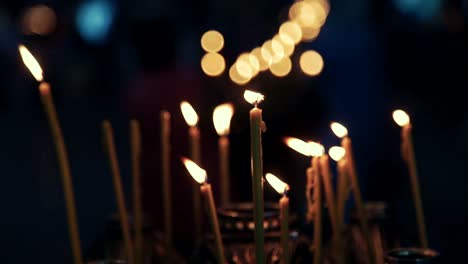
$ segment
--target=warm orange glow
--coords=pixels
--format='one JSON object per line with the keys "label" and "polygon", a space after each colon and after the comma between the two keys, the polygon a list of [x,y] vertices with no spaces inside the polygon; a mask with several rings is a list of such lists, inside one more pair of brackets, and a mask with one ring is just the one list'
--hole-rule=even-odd
{"label": "warm orange glow", "polygon": [[395,122],[401,127],[408,125],[410,122],[410,118],[408,114],[402,110],[398,109],[399,110],[395,110],[392,115]]}
{"label": "warm orange glow", "polygon": [[208,53],[203,56],[203,57],[201,61],[201,66],[204,73],[209,76],[218,76],[224,72],[225,68],[225,61],[223,57],[223,56],[218,53]]}
{"label": "warm orange glow", "polygon": [[307,27],[320,28],[324,24],[327,14],[327,12],[322,4],[316,1],[311,1],[307,2],[303,1],[299,1],[292,5],[289,11],[289,18],[294,21],[295,21],[302,27]]}
{"label": "warm orange glow", "polygon": [[274,175],[270,173],[267,173],[265,176],[266,179],[269,184],[280,194],[285,194],[289,189],[289,185],[284,182]]}
{"label": "warm orange glow", "polygon": [[284,140],[285,144],[292,149],[306,156],[312,156],[311,147],[311,145],[304,141],[300,139],[291,137],[286,137]]}
{"label": "warm orange glow", "polygon": [[284,36],[282,39],[279,34],[278,34],[274,36],[273,41],[281,44],[284,52],[284,56],[288,56],[288,57],[292,55],[294,51],[295,46],[293,41],[288,35],[284,35]]}
{"label": "warm orange glow", "polygon": [[345,156],[346,152],[344,148],[338,146],[334,146],[329,149],[329,156],[334,160],[338,162],[339,161]]}
{"label": "warm orange glow", "polygon": [[320,28],[308,27],[303,27],[302,30],[302,41],[306,42],[310,42],[316,39],[318,36],[320,32]]}
{"label": "warm orange glow", "polygon": [[182,161],[192,177],[193,177],[194,180],[201,184],[207,181],[207,174],[205,170],[199,167],[196,163],[191,160],[186,158],[182,158]]}
{"label": "warm orange glow", "polygon": [[300,57],[300,62],[299,60],[301,70],[306,74],[311,76],[315,76],[321,73],[322,70],[324,65],[323,59],[319,53],[313,50],[308,50],[310,51],[305,51]]}
{"label": "warm orange glow", "polygon": [[262,46],[262,51],[261,49],[262,57],[266,60],[271,60],[273,64],[274,63],[279,62],[284,56],[284,50],[282,45],[280,42],[271,40],[267,40]]}
{"label": "warm orange glow", "polygon": [[221,50],[223,48],[224,44],[224,39],[221,33],[215,30],[211,30],[206,32],[202,35],[201,41],[201,45],[203,49],[207,52],[217,52]]}
{"label": "warm orange glow", "polygon": [[229,75],[231,80],[235,83],[239,85],[243,85],[249,82],[251,78],[246,78],[240,75],[237,69],[236,63],[232,65],[229,71]]}
{"label": "warm orange glow", "polygon": [[30,71],[34,77],[39,82],[43,80],[43,73],[42,69],[37,61],[34,57],[24,45],[19,45],[18,47],[23,61],[26,66]]}
{"label": "warm orange glow", "polygon": [[217,132],[219,136],[228,135],[229,133],[231,120],[234,113],[234,108],[232,104],[230,103],[225,103],[220,105],[219,105],[214,109],[213,116],[213,120],[215,129]]}
{"label": "warm orange glow", "polygon": [[246,90],[244,93],[244,99],[248,102],[253,105],[257,105],[258,104],[264,100],[264,95],[260,94],[262,93],[253,92],[255,91]]}
{"label": "warm orange glow", "polygon": [[55,30],[56,24],[56,14],[52,9],[47,6],[43,5],[38,5],[27,9],[24,13],[22,20],[22,26],[24,34],[30,34],[47,35],[51,33]]}
{"label": "warm orange glow", "polygon": [[238,58],[235,64],[236,66],[237,72],[244,78],[250,79],[251,78],[255,76],[258,72],[252,65],[250,60],[249,53],[242,53]]}
{"label": "warm orange glow", "polygon": [[348,135],[348,131],[346,127],[341,124],[336,122],[332,122],[330,126],[333,132],[337,137],[342,138]]}
{"label": "warm orange glow", "polygon": [[292,64],[290,58],[288,57],[284,57],[284,58],[277,62],[272,64],[269,68],[271,73],[276,76],[278,77],[282,77],[286,76],[290,72],[292,68]]}
{"label": "warm orange glow", "polygon": [[267,58],[264,58],[262,55],[262,48],[260,47],[256,47],[258,48],[253,49],[251,53],[250,54],[253,61],[253,57],[257,59],[259,67],[259,71],[263,71],[268,69],[272,62],[271,54],[267,54]]}
{"label": "warm orange glow", "polygon": [[310,152],[312,156],[320,157],[321,156],[325,153],[325,149],[324,146],[318,143],[312,141],[308,141],[310,142],[307,142],[310,148]]}
{"label": "warm orange glow", "polygon": [[181,111],[186,122],[189,126],[196,126],[198,122],[198,118],[199,119],[197,114],[193,107],[188,102],[184,101],[182,103],[181,101],[180,107]]}
{"label": "warm orange glow", "polygon": [[287,21],[281,25],[279,30],[279,34],[281,38],[285,38],[287,42],[286,36],[290,39],[292,39],[295,44],[297,44],[301,41],[302,37],[302,32],[301,28],[296,22],[292,21]]}

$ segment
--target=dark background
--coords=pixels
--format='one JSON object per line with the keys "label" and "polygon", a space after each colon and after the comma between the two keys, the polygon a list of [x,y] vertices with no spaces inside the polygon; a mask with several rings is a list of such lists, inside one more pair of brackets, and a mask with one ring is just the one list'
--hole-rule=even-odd
{"label": "dark background", "polygon": [[[191,180],[177,158],[187,154],[187,128],[178,108],[181,100],[191,101],[201,118],[203,162],[217,195],[216,136],[211,119],[212,111],[217,104],[229,101],[234,103],[236,111],[231,127],[232,192],[235,201],[251,200],[248,116],[249,106],[241,96],[247,87],[266,94],[266,101],[261,104],[268,129],[264,136],[264,170],[276,173],[291,184],[292,209],[301,216],[304,212],[304,172],[309,160],[284,146],[281,139],[286,135],[321,141],[328,147],[339,144],[327,125],[334,119],[347,126],[354,143],[355,153],[365,199],[385,201],[392,206],[392,218],[402,234],[403,245],[416,245],[417,237],[407,171],[399,155],[400,129],[392,122],[391,113],[395,108],[404,108],[411,115],[430,245],[443,254],[450,264],[465,258],[465,243],[467,235],[468,205],[465,197],[468,181],[466,169],[468,122],[466,106],[466,36],[464,29],[468,1],[353,0],[331,1],[331,12],[317,40],[297,46],[293,60],[293,70],[286,78],[276,78],[266,71],[243,88],[231,82],[226,72],[215,78],[206,77],[198,64],[203,53],[199,43],[201,35],[209,29],[217,29],[224,34],[225,46],[221,52],[230,66],[241,52],[250,50],[273,36],[286,17],[291,1],[266,0],[250,1],[159,1],[155,0],[109,1],[112,19],[106,36],[99,42],[88,42],[79,33],[75,21],[79,8],[87,2],[102,3],[107,1],[29,1],[1,0],[0,5],[0,169],[0,229],[0,256],[3,263],[71,263],[61,183],[49,130],[36,88],[37,84],[23,64],[17,51],[17,44],[24,43],[39,60],[51,85],[70,156],[83,250],[87,256],[102,237],[109,217],[116,209],[107,161],[101,144],[100,122],[109,118],[114,125],[127,201],[131,196],[128,129],[129,118],[137,118],[142,122],[144,150],[143,157],[144,207],[154,219],[155,226],[160,228],[161,189],[159,173],[159,110],[168,109],[173,115],[173,194],[176,243],[183,255],[189,255],[187,236],[190,232]],[[20,23],[26,9],[37,4],[46,4],[57,13],[56,29],[49,35],[25,34]],[[298,67],[298,53],[313,48],[322,54],[326,65],[318,77],[306,77]],[[266,187],[266,200],[276,201],[278,196]],[[92,18],[99,22],[100,13]]]}

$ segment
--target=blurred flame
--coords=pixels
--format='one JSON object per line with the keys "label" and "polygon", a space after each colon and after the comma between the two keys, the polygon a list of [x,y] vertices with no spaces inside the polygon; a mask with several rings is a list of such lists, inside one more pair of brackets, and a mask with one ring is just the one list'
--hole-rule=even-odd
{"label": "blurred flame", "polygon": [[342,138],[348,135],[348,131],[347,128],[339,123],[335,122],[332,122],[330,126],[333,132],[337,137]]}
{"label": "blurred flame", "polygon": [[265,176],[268,183],[280,194],[285,194],[285,192],[289,190],[289,185],[282,181],[277,177],[274,175],[270,173],[267,173]]}
{"label": "blurred flame", "polygon": [[207,174],[205,170],[199,167],[196,163],[191,160],[186,158],[182,158],[182,161],[192,177],[193,177],[194,180],[201,184],[207,181]]}
{"label": "blurred flame", "polygon": [[22,24],[23,30],[25,34],[30,34],[47,35],[51,33],[55,30],[56,24],[56,14],[52,9],[47,6],[43,5],[37,5],[27,9],[24,13],[22,19]]}
{"label": "blurred flame", "polygon": [[346,152],[344,148],[338,146],[334,146],[329,149],[329,156],[334,160],[338,162],[339,161],[345,156]]}
{"label": "blurred flame", "polygon": [[256,58],[259,64],[259,70],[262,71],[266,70],[271,65],[272,61],[271,54],[266,54],[269,55],[265,58],[262,54],[262,48],[260,47],[256,47],[258,48],[253,49],[251,53],[250,52],[251,57],[252,57]]}
{"label": "blurred flame", "polygon": [[292,65],[291,61],[289,57],[284,57],[279,61],[275,63],[272,64],[269,68],[271,73],[276,76],[279,77],[283,77],[287,75],[291,71],[292,67]]}
{"label": "blurred flame", "polygon": [[25,46],[21,44],[18,47],[20,53],[23,61],[26,66],[30,71],[34,77],[39,82],[43,80],[43,73],[42,69],[37,61],[34,57]]}
{"label": "blurred flame", "polygon": [[199,119],[197,114],[193,107],[187,101],[183,101],[182,103],[181,101],[180,107],[181,111],[186,122],[189,126],[196,126],[198,122],[198,118]]}
{"label": "blurred flame", "polygon": [[230,124],[232,117],[234,113],[234,108],[232,104],[230,103],[226,103],[219,105],[214,109],[213,116],[213,120],[216,132],[217,132],[219,136],[221,136],[229,134]]}
{"label": "blurred flame", "polygon": [[295,21],[302,27],[307,27],[320,28],[324,23],[326,19],[327,15],[327,11],[324,6],[320,3],[316,1],[309,1],[307,2],[303,1],[299,1],[294,3],[289,10],[289,18],[294,21]]}
{"label": "blurred flame", "polygon": [[237,72],[243,77],[249,79],[255,76],[258,72],[258,67],[257,70],[253,67],[250,60],[249,53],[242,53],[238,58],[235,64],[236,66]]}
{"label": "blurred flame", "polygon": [[264,100],[264,95],[263,95],[260,93],[255,92],[248,90],[247,89],[244,93],[244,99],[248,102],[253,105],[256,105]]}
{"label": "blurred flame", "polygon": [[398,109],[399,110],[395,110],[392,115],[395,122],[401,127],[408,125],[410,122],[410,118],[408,114],[402,110]]}
{"label": "blurred flame", "polygon": [[248,78],[241,76],[237,69],[237,63],[234,63],[231,67],[229,71],[229,75],[231,80],[235,83],[239,85],[241,85],[245,84],[249,82],[251,78]]}
{"label": "blurred flame", "polygon": [[300,26],[294,21],[287,21],[281,25],[279,30],[279,34],[282,39],[287,37],[291,39],[296,44],[297,44],[301,41],[302,37],[302,31]]}
{"label": "blurred flame", "polygon": [[302,30],[302,41],[307,42],[308,42],[312,41],[316,39],[320,32],[320,28],[308,27],[303,27]]}
{"label": "blurred flame", "polygon": [[287,35],[284,35],[284,37],[282,39],[279,34],[278,34],[274,36],[273,41],[277,42],[275,43],[279,43],[282,45],[284,56],[288,56],[288,57],[292,55],[294,51],[294,43],[292,39]]}
{"label": "blurred flame", "polygon": [[207,53],[202,57],[201,64],[202,69],[205,74],[209,76],[219,76],[225,69],[225,61],[223,56],[218,53]]}
{"label": "blurred flame", "polygon": [[224,44],[224,40],[223,35],[219,32],[215,30],[209,30],[202,35],[201,40],[201,45],[203,49],[207,52],[217,52],[221,50],[223,48]]}
{"label": "blurred flame", "polygon": [[274,63],[279,62],[284,56],[284,50],[280,42],[271,40],[267,40],[262,46],[261,50],[262,56],[265,60],[269,61],[270,60]]}
{"label": "blurred flame", "polygon": [[317,52],[313,50],[308,50],[301,54],[299,63],[300,65],[301,70],[306,74],[311,76],[315,76],[319,74],[322,71],[324,64],[322,56]]}
{"label": "blurred flame", "polygon": [[318,143],[312,141],[308,141],[310,142],[307,142],[310,148],[310,152],[312,156],[320,157],[321,156],[325,153],[325,149],[324,146]]}
{"label": "blurred flame", "polygon": [[294,150],[306,156],[312,156],[311,147],[311,145],[304,141],[300,139],[291,137],[286,137],[284,140],[285,144],[287,145]]}

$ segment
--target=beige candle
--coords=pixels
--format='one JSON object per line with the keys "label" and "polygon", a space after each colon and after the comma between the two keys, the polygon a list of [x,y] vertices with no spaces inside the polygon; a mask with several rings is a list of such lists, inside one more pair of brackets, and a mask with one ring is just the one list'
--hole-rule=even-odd
{"label": "beige candle", "polygon": [[48,119],[51,132],[56,151],[60,172],[62,179],[62,184],[65,198],[67,218],[70,240],[74,262],[76,264],[82,264],[81,244],[78,225],[76,209],[75,205],[72,178],[67,151],[62,132],[55,107],[50,90],[50,84],[43,82],[43,74],[42,69],[34,57],[24,45],[19,45],[19,51],[24,63],[38,82],[40,82],[39,89],[43,106]]}
{"label": "beige candle", "polygon": [[332,175],[330,171],[329,158],[326,154],[320,157],[320,174],[322,178],[324,185],[325,195],[327,202],[330,220],[332,225],[333,232],[338,232],[337,225],[336,209],[335,196],[332,183]]}
{"label": "beige candle", "polygon": [[104,144],[108,155],[110,168],[111,169],[114,188],[118,210],[122,231],[122,236],[124,241],[126,253],[126,258],[129,264],[131,264],[135,262],[134,255],[133,246],[127,212],[121,178],[119,166],[114,139],[113,130],[110,122],[106,120],[102,124],[102,128]]}
{"label": "beige candle", "polygon": [[161,128],[160,133],[161,155],[162,183],[163,202],[164,220],[164,228],[165,232],[166,242],[169,247],[172,247],[173,240],[172,227],[172,216],[171,193],[170,164],[170,156],[171,150],[170,145],[171,123],[170,125],[171,116],[168,111],[161,111],[160,116]]}
{"label": "beige candle", "polygon": [[205,201],[206,209],[207,208],[213,235],[215,239],[215,245],[217,260],[219,264],[225,264],[224,249],[221,235],[217,216],[215,203],[213,197],[211,185],[207,183],[207,174],[205,170],[201,168],[194,162],[186,158],[182,158],[183,163],[195,181],[201,184],[200,189]]}
{"label": "beige candle", "polygon": [[[191,105],[188,102],[184,101],[180,104],[181,111],[185,120],[189,126],[189,134],[190,152],[190,156],[192,160],[199,164],[201,163],[201,156],[200,135],[200,131],[197,125],[199,119],[197,114]],[[199,186],[195,183],[193,183],[192,188],[193,215],[194,217],[194,229],[196,238],[200,240],[202,233],[202,228],[201,205],[201,198],[199,190]]]}
{"label": "beige candle", "polygon": [[143,219],[142,198],[141,167],[141,136],[140,125],[138,121],[133,118],[130,122],[130,132],[131,154],[132,173],[133,185],[133,211],[134,215],[135,241],[135,263],[143,263],[144,256],[143,249],[144,245],[143,230]]}
{"label": "beige candle", "polygon": [[403,160],[407,162],[408,169],[411,183],[411,188],[416,214],[416,218],[418,227],[418,231],[420,243],[422,248],[428,248],[428,244],[425,221],[424,213],[421,196],[420,190],[418,173],[417,171],[416,160],[414,152],[414,147],[412,137],[412,128],[409,117],[404,111],[400,110],[394,110],[393,115],[394,120],[402,129],[401,133],[402,143],[402,151]]}
{"label": "beige candle", "polygon": [[311,163],[311,176],[314,181],[313,196],[313,202],[315,206],[314,223],[314,239],[313,243],[314,247],[314,263],[322,263],[322,203],[322,186],[320,178],[319,167],[319,157],[313,157]]}
{"label": "beige candle", "polygon": [[216,132],[220,136],[218,141],[219,155],[220,182],[221,189],[220,192],[220,197],[221,205],[224,206],[230,203],[231,196],[230,191],[229,161],[229,145],[230,143],[228,138],[230,126],[231,119],[233,115],[234,111],[233,105],[229,103],[225,103],[220,105],[216,107],[213,113],[213,121]]}

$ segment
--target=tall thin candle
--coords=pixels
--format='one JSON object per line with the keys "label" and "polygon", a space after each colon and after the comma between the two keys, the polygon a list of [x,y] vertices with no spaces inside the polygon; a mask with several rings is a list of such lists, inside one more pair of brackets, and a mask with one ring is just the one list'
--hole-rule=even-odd
{"label": "tall thin candle", "polygon": [[324,155],[320,157],[320,174],[323,181],[325,191],[325,195],[327,202],[328,209],[333,231],[335,233],[339,232],[337,224],[335,196],[332,183],[332,175],[330,170],[329,159],[328,155],[324,154]]}
{"label": "tall thin candle", "polygon": [[72,177],[66,148],[62,132],[55,107],[50,90],[50,85],[43,81],[43,73],[41,67],[33,56],[25,46],[20,45],[19,50],[24,63],[31,72],[38,82],[40,82],[39,89],[43,106],[48,119],[57,156],[62,182],[65,199],[67,218],[70,240],[74,262],[76,264],[82,264],[82,257],[78,224],[74,196]]}
{"label": "tall thin candle", "polygon": [[129,225],[127,211],[125,203],[125,199],[122,185],[119,164],[116,151],[112,126],[110,122],[106,120],[102,124],[102,128],[104,144],[108,155],[110,168],[112,173],[113,184],[116,197],[116,199],[122,232],[126,253],[126,258],[129,264],[134,263],[134,254],[131,233]]}
{"label": "tall thin candle", "polygon": [[173,243],[172,226],[172,216],[171,193],[170,164],[170,155],[171,151],[170,146],[171,120],[171,116],[169,112],[164,110],[160,114],[160,119],[161,125],[160,132],[161,155],[162,183],[163,202],[164,218],[164,227],[167,246],[171,247]]}
{"label": "tall thin candle", "polygon": [[417,169],[416,161],[412,136],[412,128],[409,116],[405,112],[401,110],[394,110],[393,115],[394,121],[400,126],[402,127],[401,135],[402,141],[402,151],[403,158],[407,163],[410,178],[411,182],[411,188],[416,214],[416,218],[418,227],[418,231],[420,243],[422,248],[428,248],[428,244],[424,214],[419,183],[419,179]]}
{"label": "tall thin candle", "polygon": [[143,237],[143,222],[142,201],[141,203],[142,195],[142,190],[140,162],[141,162],[141,137],[140,126],[138,121],[134,119],[130,120],[131,162],[132,166],[133,186],[133,211],[134,215],[135,241],[135,263],[142,263],[144,257],[143,248],[144,244]]}
{"label": "tall thin candle", "polygon": [[262,133],[265,128],[262,118],[262,110],[257,107],[260,102],[264,100],[264,96],[262,94],[246,90],[244,94],[244,97],[247,102],[254,105],[254,107],[250,112],[250,129],[251,151],[252,184],[253,199],[254,207],[254,219],[255,233],[254,237],[255,243],[255,259],[256,263],[265,263],[264,246],[264,231],[263,222],[264,218],[263,183],[262,138]]}
{"label": "tall thin candle", "polygon": [[322,263],[322,189],[319,170],[319,157],[313,157],[311,163],[311,167],[308,171],[311,175],[309,177],[313,178],[314,183],[313,184],[314,188],[313,189],[313,200],[315,208],[314,209],[314,238],[313,242],[314,248],[314,264],[318,263]]}

